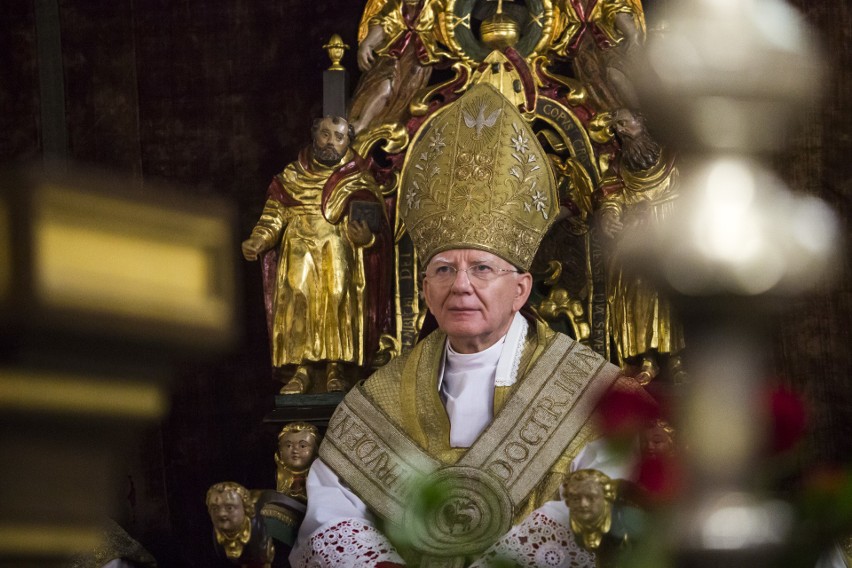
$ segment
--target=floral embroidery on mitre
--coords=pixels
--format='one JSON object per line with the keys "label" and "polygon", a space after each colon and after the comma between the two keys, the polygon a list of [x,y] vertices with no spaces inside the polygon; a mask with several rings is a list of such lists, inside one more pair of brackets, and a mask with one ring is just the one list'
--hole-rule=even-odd
{"label": "floral embroidery on mitre", "polygon": [[556,216],[558,209],[555,180],[547,155],[530,127],[512,103],[490,85],[477,84],[461,97],[430,116],[410,145],[403,168],[400,186],[399,214],[421,258],[425,261],[441,250],[471,248],[489,251],[524,269],[529,269],[541,240]]}

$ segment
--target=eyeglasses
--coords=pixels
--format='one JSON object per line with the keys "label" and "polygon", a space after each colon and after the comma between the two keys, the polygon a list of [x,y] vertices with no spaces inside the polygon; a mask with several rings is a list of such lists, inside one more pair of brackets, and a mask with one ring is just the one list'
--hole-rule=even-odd
{"label": "eyeglasses", "polygon": [[425,272],[426,277],[435,284],[446,286],[451,285],[456,279],[459,272],[466,272],[470,282],[475,286],[485,282],[490,282],[507,273],[519,273],[519,270],[512,269],[498,268],[486,263],[479,263],[462,270],[452,265],[440,264],[428,267]]}

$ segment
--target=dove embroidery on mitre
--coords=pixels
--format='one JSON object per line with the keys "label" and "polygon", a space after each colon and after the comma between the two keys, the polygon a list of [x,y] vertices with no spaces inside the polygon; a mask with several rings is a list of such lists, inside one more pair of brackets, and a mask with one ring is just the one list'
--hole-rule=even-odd
{"label": "dove embroidery on mitre", "polygon": [[467,128],[475,128],[475,139],[480,139],[482,132],[486,127],[490,128],[494,126],[503,108],[498,108],[486,117],[486,108],[485,103],[483,100],[479,106],[478,114],[475,118],[466,110],[462,111],[464,121]]}

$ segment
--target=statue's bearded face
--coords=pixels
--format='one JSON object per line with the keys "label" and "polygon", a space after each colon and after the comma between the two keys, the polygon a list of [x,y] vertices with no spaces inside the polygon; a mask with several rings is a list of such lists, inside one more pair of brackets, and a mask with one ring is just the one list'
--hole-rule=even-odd
{"label": "statue's bearded face", "polygon": [[313,154],[314,158],[322,163],[329,164],[335,164],[341,160],[345,153],[350,143],[348,132],[349,124],[344,120],[338,119],[336,124],[333,118],[323,118],[316,127],[313,134]]}

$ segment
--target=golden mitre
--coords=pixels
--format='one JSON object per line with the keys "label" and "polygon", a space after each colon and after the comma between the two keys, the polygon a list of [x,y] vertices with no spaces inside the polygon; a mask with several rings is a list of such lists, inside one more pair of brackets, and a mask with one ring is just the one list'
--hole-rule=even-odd
{"label": "golden mitre", "polygon": [[496,254],[521,269],[528,270],[541,240],[556,216],[558,209],[555,180],[549,161],[531,128],[518,111],[498,90],[487,84],[480,84],[473,87],[458,100],[438,111],[426,121],[411,144],[405,159],[398,207],[400,215],[424,264],[436,253],[451,249],[480,249]]}

